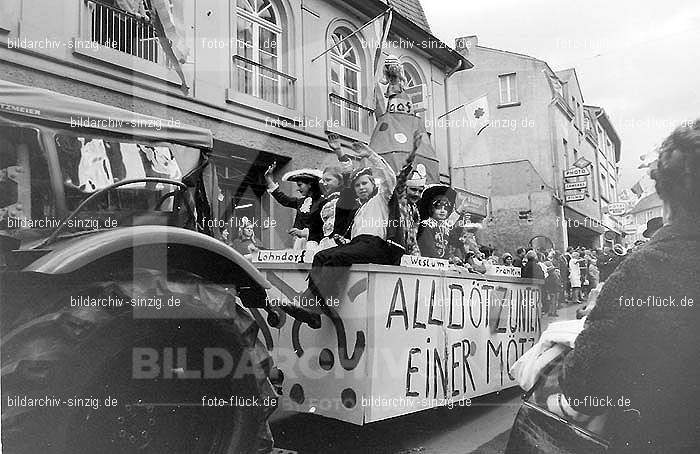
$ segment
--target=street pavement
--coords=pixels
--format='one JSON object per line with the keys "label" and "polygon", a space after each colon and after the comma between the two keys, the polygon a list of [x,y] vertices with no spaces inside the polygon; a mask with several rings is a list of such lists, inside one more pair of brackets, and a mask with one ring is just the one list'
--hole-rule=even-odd
{"label": "street pavement", "polygon": [[[522,391],[518,387],[474,399],[471,407],[438,408],[371,424],[363,427],[306,414],[294,416],[271,425],[277,446],[303,454],[312,453],[365,453],[408,454],[462,454],[471,453],[488,454],[503,453],[508,439],[509,432],[520,405]],[[542,322],[543,329],[553,321],[575,319],[575,311],[582,305],[564,305],[556,318],[543,317]]]}

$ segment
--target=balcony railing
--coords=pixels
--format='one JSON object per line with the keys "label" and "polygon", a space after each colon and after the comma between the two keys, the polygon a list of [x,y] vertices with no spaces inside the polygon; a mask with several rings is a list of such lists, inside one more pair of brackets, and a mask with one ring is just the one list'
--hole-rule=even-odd
{"label": "balcony railing", "polygon": [[171,67],[160,45],[154,28],[146,18],[140,17],[97,0],[86,0],[89,30],[86,38],[99,44],[113,49],[151,62],[160,64],[166,67]]}
{"label": "balcony railing", "polygon": [[331,119],[334,126],[349,129],[360,133],[369,135],[372,129],[374,120],[374,110],[364,106],[356,102],[340,96],[332,92],[329,96]]}
{"label": "balcony railing", "polygon": [[233,60],[235,68],[233,86],[237,87],[237,91],[243,93],[257,97],[263,100],[289,108],[294,108],[294,87],[297,79],[294,77],[239,55],[234,55]]}

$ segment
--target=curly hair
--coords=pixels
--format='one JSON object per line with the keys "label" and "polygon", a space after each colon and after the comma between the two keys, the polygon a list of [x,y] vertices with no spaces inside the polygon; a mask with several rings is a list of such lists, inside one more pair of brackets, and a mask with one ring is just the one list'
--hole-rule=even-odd
{"label": "curly hair", "polygon": [[700,217],[700,118],[692,124],[677,128],[662,144],[659,149],[659,155],[656,167],[650,173],[651,178],[655,180],[656,190],[660,198],[669,204],[675,216],[681,216]]}

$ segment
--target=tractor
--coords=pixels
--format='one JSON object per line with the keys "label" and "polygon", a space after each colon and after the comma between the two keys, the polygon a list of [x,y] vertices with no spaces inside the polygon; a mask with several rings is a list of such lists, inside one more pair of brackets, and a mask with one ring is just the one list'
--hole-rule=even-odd
{"label": "tractor", "polygon": [[[210,130],[175,123],[51,91],[0,81],[0,348],[2,367],[2,445],[6,453],[116,453],[129,452],[236,453],[265,452],[273,447],[267,420],[277,406],[277,393],[269,377],[274,370],[270,354],[258,338],[259,326],[245,307],[265,308],[266,288],[271,286],[249,261],[218,239],[211,223],[219,195],[214,165],[210,156],[213,140]],[[274,326],[275,313],[268,312],[268,321]]]}

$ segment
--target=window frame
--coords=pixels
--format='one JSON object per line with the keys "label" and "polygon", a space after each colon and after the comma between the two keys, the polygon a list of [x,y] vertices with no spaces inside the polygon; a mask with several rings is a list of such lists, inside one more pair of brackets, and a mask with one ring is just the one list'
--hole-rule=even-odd
{"label": "window frame", "polygon": [[[363,111],[362,107],[363,85],[362,74],[363,76],[362,57],[352,39],[346,39],[352,32],[342,25],[334,28],[330,35],[331,45],[335,45],[328,54],[328,83],[330,106],[329,117],[333,124],[338,124],[341,128],[367,135],[368,131],[363,131]],[[348,86],[346,78],[348,70],[356,76],[356,89]],[[344,44],[350,49],[340,56],[339,46],[334,44],[345,38]],[[334,82],[333,77],[334,65],[337,65],[338,80]],[[350,52],[354,55],[355,63],[344,57]],[[353,128],[351,122],[354,116],[358,128]],[[336,118],[336,108],[341,115]],[[348,94],[354,95],[355,99],[350,98]]]}
{"label": "window frame", "polygon": [[[427,113],[427,85],[423,79],[421,72],[417,66],[411,62],[405,61],[403,63],[407,81],[405,89],[421,87],[421,101],[417,103],[411,98],[413,102],[413,112],[417,115],[422,117],[422,113]],[[422,83],[416,85],[414,80],[414,76]],[[412,81],[415,85],[409,85],[409,73]]]}
{"label": "window frame", "polygon": [[[500,105],[502,106],[519,104],[517,76],[517,72],[511,72],[498,75],[499,85],[499,97]],[[504,91],[503,82],[507,80],[506,92],[508,99],[504,99],[503,95]],[[513,82],[513,87],[511,87],[511,77]]]}
{"label": "window frame", "polygon": [[[236,81],[234,89],[241,94],[252,96],[263,101],[288,107],[290,100],[285,98],[284,87],[284,82],[279,75],[283,66],[283,49],[284,31],[281,23],[281,13],[274,0],[269,0],[269,6],[265,9],[270,8],[275,16],[277,23],[273,23],[260,17],[260,12],[253,13],[238,5],[239,0],[235,0],[235,48],[234,57],[240,57],[251,61],[257,64],[241,63],[241,60],[236,60],[233,66]],[[275,36],[275,44],[276,54],[264,51],[261,44],[262,36],[261,30],[271,33]],[[251,34],[252,41],[250,46],[239,38],[241,20],[247,21],[252,25]],[[264,97],[264,91],[261,86],[263,79],[274,82],[276,86],[274,101]],[[243,72],[251,74],[251,90],[242,89],[241,82],[241,76]],[[261,53],[266,54],[274,58],[276,63],[274,67],[264,65],[261,60]],[[239,50],[248,47],[252,49],[251,58],[239,53]],[[257,0],[243,0],[251,6],[257,6]],[[275,77],[271,77],[264,74],[265,69],[271,70]],[[251,65],[251,70],[246,69],[245,65]],[[256,5],[251,5],[249,1],[253,1]]]}
{"label": "window frame", "polygon": [[605,170],[600,174],[601,184],[600,183],[601,191],[601,198],[607,202],[611,201],[608,195],[609,185]]}

